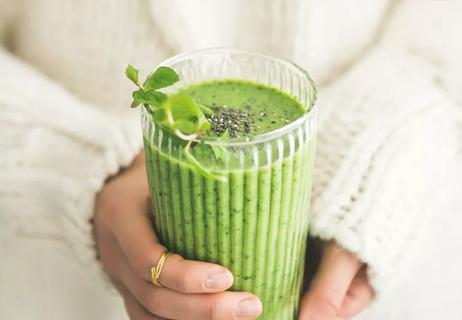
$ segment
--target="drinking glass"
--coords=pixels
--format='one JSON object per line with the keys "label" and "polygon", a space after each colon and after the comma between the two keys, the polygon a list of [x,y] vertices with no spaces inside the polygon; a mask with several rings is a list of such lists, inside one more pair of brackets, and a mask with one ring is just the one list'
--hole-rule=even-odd
{"label": "drinking glass", "polygon": [[[303,276],[309,219],[309,207],[315,146],[316,110],[316,89],[313,82],[304,70],[287,60],[266,55],[224,48],[206,50],[179,55],[164,61],[161,65],[171,67],[180,75],[180,81],[163,91],[168,94],[188,86],[206,81],[237,79],[255,82],[279,89],[298,100],[306,111],[299,119],[278,129],[252,137],[232,138],[226,141],[209,138],[201,138],[201,148],[192,148],[191,153],[209,170],[226,179],[219,179],[204,176],[186,161],[183,152],[185,143],[153,122],[149,113],[142,107],[142,122],[148,177],[153,204],[154,226],[160,240],[168,249],[186,258],[221,264],[229,269],[234,275],[234,283],[231,290],[252,292],[263,301],[264,312],[260,319],[292,320],[297,318]],[[212,146],[222,148],[224,158],[213,157]],[[210,146],[210,157],[201,157],[197,152],[203,152]]]}

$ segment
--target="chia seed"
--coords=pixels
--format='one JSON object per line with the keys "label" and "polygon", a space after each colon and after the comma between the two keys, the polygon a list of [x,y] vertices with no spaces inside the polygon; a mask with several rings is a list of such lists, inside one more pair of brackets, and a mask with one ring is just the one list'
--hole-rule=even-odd
{"label": "chia seed", "polygon": [[207,117],[211,124],[211,131],[215,136],[220,136],[226,132],[227,129],[230,138],[236,137],[240,134],[250,134],[253,130],[253,124],[255,121],[250,113],[230,108],[225,105],[214,109],[216,113],[213,115]]}

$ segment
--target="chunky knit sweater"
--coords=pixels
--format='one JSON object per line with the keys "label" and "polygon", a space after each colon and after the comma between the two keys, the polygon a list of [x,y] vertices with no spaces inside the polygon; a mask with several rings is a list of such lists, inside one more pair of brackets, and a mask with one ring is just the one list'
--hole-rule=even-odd
{"label": "chunky knit sweater", "polygon": [[[277,54],[289,58],[307,69],[319,85],[319,122],[311,224],[311,233],[324,239],[333,239],[367,263],[372,284],[380,292],[408,250],[418,239],[424,223],[431,215],[444,214],[434,205],[448,174],[455,175],[460,169],[461,126],[459,107],[462,103],[462,32],[462,4],[458,1],[363,1],[241,0],[229,1],[167,0],[116,0],[112,1],[76,0],[0,0],[0,97],[0,231],[8,240],[0,243],[0,250],[11,248],[10,240],[19,244],[25,239],[52,242],[67,247],[73,264],[92,270],[96,265],[91,220],[96,193],[101,189],[106,178],[129,164],[142,147],[138,115],[129,110],[130,85],[122,73],[127,62],[139,66],[145,74],[163,59],[175,53],[213,46],[229,46]],[[15,253],[21,272],[27,272],[27,264],[33,269],[34,261]],[[102,287],[103,282],[95,279],[94,287]]]}

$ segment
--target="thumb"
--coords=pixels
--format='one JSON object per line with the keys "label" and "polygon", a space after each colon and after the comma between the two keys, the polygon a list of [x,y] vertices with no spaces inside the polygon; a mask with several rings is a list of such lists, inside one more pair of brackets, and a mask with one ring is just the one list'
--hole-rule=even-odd
{"label": "thumb", "polygon": [[320,320],[333,320],[337,318],[344,299],[352,281],[362,264],[350,253],[333,242],[327,244],[322,258],[319,270],[314,278],[310,288],[308,292],[303,299],[301,309],[300,320],[309,320],[313,319]]}

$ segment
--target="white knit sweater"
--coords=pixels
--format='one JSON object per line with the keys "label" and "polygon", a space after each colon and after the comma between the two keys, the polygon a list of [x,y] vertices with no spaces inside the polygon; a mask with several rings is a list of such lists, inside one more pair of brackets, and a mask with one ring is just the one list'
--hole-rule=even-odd
{"label": "white knit sweater", "polygon": [[123,75],[124,66],[129,62],[140,67],[145,74],[164,58],[181,51],[223,45],[274,53],[290,58],[307,69],[319,84],[320,115],[313,206],[312,233],[325,239],[334,239],[369,265],[370,277],[378,291],[416,238],[426,217],[422,212],[438,213],[438,208],[427,210],[449,171],[460,170],[460,120],[457,105],[462,105],[462,31],[462,3],[458,1],[378,1],[226,0],[219,1],[177,0],[121,0],[105,1],[83,0],[0,0],[0,36],[4,46],[0,53],[0,233],[39,241],[46,239],[63,243],[75,252],[75,262],[86,267],[96,264],[90,221],[96,192],[102,188],[105,178],[129,164],[142,145],[138,116],[129,109],[130,85]]}

